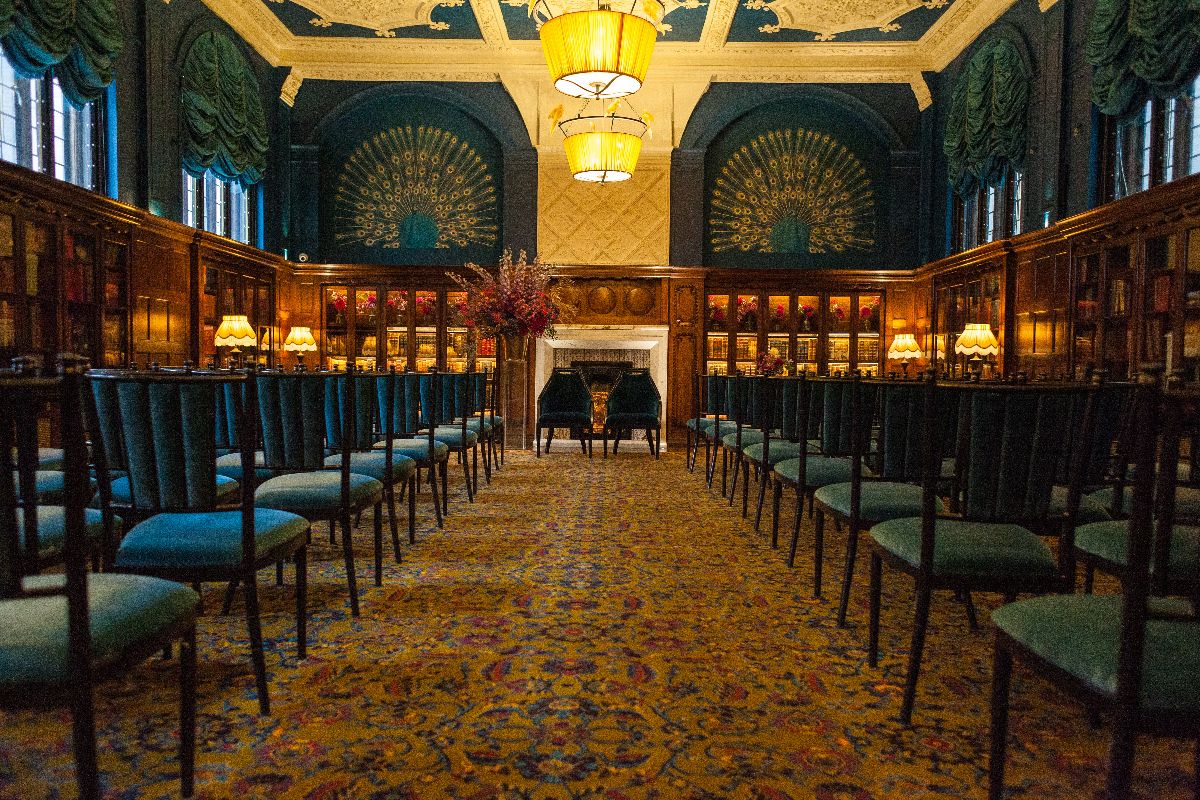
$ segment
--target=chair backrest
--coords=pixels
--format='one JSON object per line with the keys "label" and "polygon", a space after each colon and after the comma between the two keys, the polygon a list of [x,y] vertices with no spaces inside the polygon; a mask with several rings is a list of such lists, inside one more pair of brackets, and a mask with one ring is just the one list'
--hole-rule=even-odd
{"label": "chair backrest", "polygon": [[355,370],[349,373],[335,373],[325,393],[326,444],[328,450],[341,451],[344,430],[347,421],[344,415],[353,409],[349,442],[352,450],[361,452],[370,451],[375,442],[376,425],[381,419],[375,399],[375,391],[379,373]]}
{"label": "chair backrest", "polygon": [[592,411],[592,398],[582,374],[578,368],[566,367],[555,367],[539,393],[537,401],[537,412],[539,417],[550,414],[567,413],[581,413],[590,415]]}
{"label": "chair backrest", "polygon": [[[1116,702],[1127,708],[1139,708],[1147,621],[1157,616],[1159,609],[1150,600],[1152,594],[1164,594],[1168,578],[1166,567],[1169,560],[1181,438],[1194,429],[1200,405],[1200,393],[1194,386],[1186,390],[1176,382],[1161,392],[1157,378],[1143,373],[1134,395],[1130,411],[1141,435],[1132,443],[1131,456],[1134,477],[1128,539],[1127,566],[1122,575],[1122,629],[1117,671]],[[1171,610],[1173,624],[1189,625],[1192,638],[1200,637],[1200,590],[1194,589],[1190,614],[1180,615],[1176,609]],[[1200,585],[1200,574],[1170,575],[1171,579],[1191,579],[1194,586]]]}
{"label": "chair backrest", "polygon": [[[97,372],[89,374],[95,406],[93,442],[104,448],[107,458],[128,472],[130,505],[138,514],[213,510],[216,504],[217,396],[231,386],[233,392],[248,392],[245,375],[229,373],[129,372]],[[242,432],[254,430],[246,420],[247,414],[242,414]],[[120,448],[115,454],[109,447]]]}
{"label": "chair backrest", "polygon": [[[1070,463],[1068,528],[1077,505],[1096,418],[1096,386],[1085,384],[1046,384],[1024,385],[959,384],[941,389],[939,393],[957,393],[959,406],[955,473],[962,476],[960,510],[965,519],[992,522],[1012,522],[1035,527],[1052,522],[1049,515],[1051,494],[1062,463]],[[1073,428],[1063,425],[1077,408],[1082,410],[1080,424]]]}
{"label": "chair backrest", "polygon": [[873,469],[881,479],[896,482],[921,483],[924,474],[923,443],[926,436],[933,436],[944,452],[954,453],[955,433],[958,427],[957,394],[947,390],[935,394],[933,410],[927,412],[925,378],[915,381],[901,381],[889,380],[864,382],[867,393],[864,403],[874,403],[878,420],[878,446],[873,459]]}
{"label": "chair backrest", "polygon": [[418,421],[420,426],[424,428],[435,428],[447,420],[444,415],[445,409],[442,402],[442,377],[437,371],[417,374],[417,380],[419,403],[419,412]]}
{"label": "chair backrest", "polygon": [[803,441],[804,437],[801,432],[806,423],[801,418],[801,394],[807,385],[806,380],[802,377],[798,376],[778,379],[777,404],[776,415],[777,427],[783,439],[793,442]]}
{"label": "chair backrest", "polygon": [[711,374],[704,376],[704,389],[702,395],[702,403],[703,415],[717,417],[725,413],[725,407],[727,383],[725,376]]}
{"label": "chair backrest", "polygon": [[612,390],[608,399],[608,413],[637,414],[652,415],[656,417],[661,416],[661,398],[648,369],[642,368],[626,370],[617,381]]}
{"label": "chair backrest", "polygon": [[[810,385],[819,386],[819,390],[813,392],[810,413],[810,434],[812,416],[820,415],[820,440],[822,454],[833,457],[846,457],[851,455],[853,444],[854,424],[852,404],[853,397],[858,388],[858,382],[850,378],[831,378],[822,377],[809,379]],[[819,396],[820,403],[816,403]]]}
{"label": "chair backrest", "polygon": [[323,372],[279,373],[260,373],[256,376],[258,406],[265,466],[279,472],[299,472],[323,469],[326,452],[326,437],[329,426],[327,410],[330,404],[339,409],[342,404],[327,395],[336,395],[342,374]]}

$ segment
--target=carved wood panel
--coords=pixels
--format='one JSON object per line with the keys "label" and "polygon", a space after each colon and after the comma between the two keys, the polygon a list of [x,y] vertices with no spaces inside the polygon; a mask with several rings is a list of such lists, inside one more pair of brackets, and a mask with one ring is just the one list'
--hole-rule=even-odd
{"label": "carved wood panel", "polygon": [[673,279],[669,282],[670,292],[670,333],[668,343],[668,382],[669,402],[668,439],[677,443],[684,441],[683,433],[687,418],[693,413],[692,402],[692,381],[699,365],[703,340],[701,311],[704,293],[704,281],[698,278],[689,280]]}
{"label": "carved wood panel", "polygon": [[574,324],[606,324],[661,325],[667,322],[664,281],[659,279],[631,279],[586,278],[575,279],[567,294],[574,310],[565,321]]}
{"label": "carved wood panel", "polygon": [[179,242],[148,236],[140,230],[135,237],[131,263],[131,294],[133,298],[132,351],[134,361],[144,366],[148,363],[179,364],[188,357],[190,346],[190,282],[191,262],[190,247]]}

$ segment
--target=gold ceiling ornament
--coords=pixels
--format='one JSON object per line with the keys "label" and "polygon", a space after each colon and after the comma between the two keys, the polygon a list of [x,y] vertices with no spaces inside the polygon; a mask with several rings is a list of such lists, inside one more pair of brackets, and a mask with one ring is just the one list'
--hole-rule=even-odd
{"label": "gold ceiling ornament", "polygon": [[652,117],[647,113],[637,116],[629,116],[618,113],[620,101],[613,101],[602,114],[585,114],[586,105],[577,116],[563,120],[561,105],[552,111],[550,116],[564,137],[564,147],[569,167],[575,179],[586,182],[605,183],[624,181],[631,178],[636,167],[643,140],[652,134],[650,124]]}
{"label": "gold ceiling ornament", "polygon": [[874,29],[884,33],[892,33],[901,30],[900,18],[912,11],[923,8],[933,10],[947,8],[952,0],[745,0],[744,7],[751,10],[769,10],[775,14],[777,23],[760,26],[760,33],[773,34],[785,30],[798,30],[815,32],[814,40],[820,42],[836,40],[837,35],[854,31]]}
{"label": "gold ceiling ornament", "polygon": [[615,10],[607,0],[596,0],[596,7],[577,8],[573,5],[557,9],[551,6],[552,0],[530,0],[529,14],[538,26],[543,52],[556,89],[569,97],[598,100],[622,98],[638,91],[642,86],[666,9],[665,0],[628,0]]}

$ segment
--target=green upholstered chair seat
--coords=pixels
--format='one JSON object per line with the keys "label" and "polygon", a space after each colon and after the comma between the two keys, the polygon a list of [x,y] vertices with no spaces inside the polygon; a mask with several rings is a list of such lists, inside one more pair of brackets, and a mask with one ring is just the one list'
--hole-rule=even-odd
{"label": "green upholstered chair seat", "polygon": [[[434,436],[435,440],[443,443],[452,448],[472,447],[476,445],[479,437],[478,432],[468,429],[464,437],[460,422],[459,426],[450,425],[446,426],[440,426],[434,429]],[[427,435],[428,431],[424,430],[418,433],[418,437],[423,434]]]}
{"label": "green upholstered chair seat", "polygon": [[[1176,507],[1175,512],[1177,519],[1200,520],[1200,489],[1186,486],[1176,487],[1175,500]],[[1110,519],[1112,506],[1115,492],[1115,488],[1110,486],[1088,494],[1085,499],[1098,505],[1106,511],[1105,515],[1102,519]],[[1124,495],[1122,508],[1123,514],[1128,516],[1132,501],[1132,489],[1127,485]],[[1086,521],[1081,519],[1080,524]]]}
{"label": "green upholstered chair seat", "polygon": [[[169,513],[159,514],[133,527],[120,544],[114,564],[118,571],[149,572],[161,569],[200,569],[235,568],[242,563],[242,515],[240,510],[195,513]],[[256,556],[261,556],[294,540],[306,537],[310,525],[304,518],[292,513],[259,507],[255,509],[255,528]]]}
{"label": "green upholstered chair seat", "polygon": [[[1070,674],[1098,693],[1115,696],[1122,624],[1122,598],[1118,595],[1049,595],[1018,601],[993,611],[992,620],[1004,633],[1041,658]],[[1146,710],[1195,713],[1200,710],[1200,642],[1196,623],[1177,619],[1153,619],[1147,620],[1140,705]],[[1163,612],[1183,617],[1192,611],[1187,601],[1156,599],[1150,607]]]}
{"label": "green upholstered chair seat", "polygon": [[[54,505],[62,503],[65,495],[65,481],[63,472],[52,470],[39,469],[35,471],[35,489],[38,504]],[[19,483],[18,472],[14,469],[13,474],[14,487],[18,487]],[[89,478],[90,484],[94,487],[96,482],[94,478]]]}
{"label": "green upholstered chair seat", "polygon": [[[764,441],[765,437],[762,431],[756,428],[743,427],[741,435],[741,445],[743,449],[751,445],[760,444]],[[722,439],[724,446],[732,448],[737,446],[737,434],[735,430],[733,433],[727,433]],[[779,431],[772,431],[772,439],[782,441],[782,433]]]}
{"label": "green upholstered chair seat", "polygon": [[[919,517],[922,512],[922,487],[902,483],[863,481],[860,508],[860,518],[867,521],[877,522],[908,517]],[[814,495],[815,500],[834,511],[849,518],[851,510],[851,482],[845,482],[819,487]],[[937,502],[937,512],[945,511],[940,498]]]}
{"label": "green upholstered chair seat", "polygon": [[[353,474],[365,475],[380,481],[384,481],[386,466],[386,453],[381,451],[351,453],[351,470]],[[415,473],[417,468],[415,460],[393,451],[392,466],[392,476],[394,481],[403,481]],[[342,457],[339,453],[326,458],[324,463],[328,466],[340,466]]]}
{"label": "green upholstered chair seat", "polygon": [[710,431],[716,426],[717,420],[710,417],[702,417],[697,420],[696,418],[689,418],[685,424],[690,430]]}
{"label": "green upholstered chair seat", "polygon": [[[45,448],[39,447],[37,450],[37,469],[51,471],[62,471],[64,462],[64,451],[59,448]],[[17,451],[14,447],[12,451],[12,456],[15,464],[17,457]]]}
{"label": "green upholstered chair seat", "polygon": [[[394,439],[392,443],[393,453],[405,456],[418,462],[427,463],[430,455],[430,445],[427,437],[406,439]],[[443,442],[435,440],[432,448],[435,461],[439,462],[448,459],[449,446]],[[382,441],[372,445],[377,450],[383,450],[387,445]]]}
{"label": "green upholstered chair seat", "polygon": [[[1128,562],[1128,521],[1111,520],[1089,524],[1078,527],[1075,534],[1075,546],[1078,550],[1124,567]],[[1168,571],[1170,575],[1195,577],[1200,576],[1200,528],[1178,525],[1172,529]]]}
{"label": "green upholstered chair seat", "polygon": [[[1104,504],[1087,496],[1081,496],[1077,519],[1078,525],[1111,520],[1112,516]],[[1064,486],[1057,486],[1052,488],[1047,513],[1051,516],[1060,516],[1066,513],[1069,490]]]}
{"label": "green upholstered chair seat", "polygon": [[592,413],[560,411],[541,415],[538,419],[537,424],[544,428],[562,427],[567,428],[582,426],[590,427],[593,423]]}
{"label": "green upholstered chair seat", "polygon": [[[803,445],[785,440],[772,440],[770,444],[768,463],[773,466],[786,460],[797,459],[801,454]],[[764,444],[760,442],[743,447],[743,451],[747,458],[756,463],[763,463]]]}
{"label": "green upholstered chair seat", "polygon": [[[261,484],[256,491],[256,504],[259,508],[278,509],[325,518],[336,514],[341,508],[341,473],[335,469],[277,476]],[[352,509],[364,508],[380,501],[383,493],[383,483],[366,475],[351,473],[349,477],[349,504]]]}
{"label": "green upholstered chair seat", "polygon": [[[490,434],[493,426],[485,419],[482,420],[477,417],[473,417],[467,420],[467,429],[483,436]],[[461,424],[461,420],[451,424]]]}
{"label": "green upholstered chair seat", "polygon": [[[101,667],[119,663],[123,655],[154,642],[166,633],[192,619],[200,597],[191,589],[178,583],[151,577],[105,573],[88,575],[89,622],[93,663]],[[74,678],[69,672],[69,645],[66,597],[61,595],[0,600],[0,686],[52,686],[62,684]],[[65,579],[58,574],[25,578],[24,585],[27,591],[47,590],[63,586]]]}
{"label": "green upholstered chair seat", "polygon": [[723,441],[725,437],[731,433],[736,431],[736,423],[732,420],[725,419],[720,421],[713,420],[707,428],[701,428],[707,438],[714,440],[719,440]]}
{"label": "green upholstered chair seat", "polygon": [[[217,456],[217,477],[222,475],[235,481],[242,481],[242,454],[235,451],[221,456]],[[254,453],[254,478],[260,483],[279,474],[277,471],[267,467],[267,458],[261,449]],[[217,493],[221,492],[220,481],[217,482]]]}
{"label": "green upholstered chair seat", "polygon": [[[128,477],[121,477],[112,481],[111,487],[113,502],[118,504],[129,505],[133,502],[130,492],[130,482]],[[239,488],[238,480],[218,472],[216,476],[216,495],[218,502],[236,493]]]}
{"label": "green upholstered chair seat", "polygon": [[610,427],[653,428],[658,426],[658,419],[656,415],[636,412],[619,412],[608,414],[604,423]]}
{"label": "green upholstered chair seat", "polygon": [[[810,455],[807,460],[805,480],[807,487],[817,487],[846,482],[851,479],[852,466],[849,458],[817,456]],[[797,457],[779,462],[774,468],[775,472],[785,480],[795,483],[799,481],[800,459]]]}
{"label": "green upholstered chair seat", "polygon": [[[1014,577],[1023,576],[1053,578],[1057,573],[1057,565],[1051,550],[1040,537],[1018,525],[936,519],[933,562],[934,574],[944,576],[992,577]],[[884,521],[870,528],[871,536],[880,547],[915,568],[920,565],[922,519],[918,516]]]}
{"label": "green upholstered chair seat", "polygon": [[[63,506],[37,506],[38,557],[42,560],[51,560],[57,558],[63,553],[65,546],[65,512]],[[89,541],[98,541],[103,535],[103,517],[101,511],[94,509],[85,509],[85,532]],[[21,548],[25,550],[25,524],[24,515],[20,510],[17,514],[18,541]],[[120,531],[121,519],[114,517],[114,529],[118,536]]]}

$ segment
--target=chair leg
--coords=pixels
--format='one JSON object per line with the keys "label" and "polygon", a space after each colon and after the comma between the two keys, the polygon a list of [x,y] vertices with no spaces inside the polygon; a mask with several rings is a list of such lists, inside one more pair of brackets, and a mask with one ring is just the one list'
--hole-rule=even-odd
{"label": "chair leg", "polygon": [[1118,709],[1113,719],[1112,741],[1110,746],[1109,769],[1106,787],[1106,800],[1128,800],[1129,796],[1136,742],[1135,710]]}
{"label": "chair leg", "polygon": [[608,437],[609,429],[606,423],[603,429],[603,450],[604,458],[607,459],[608,455]]}
{"label": "chair leg", "polygon": [[374,516],[373,527],[374,539],[375,573],[374,581],[376,586],[382,586],[383,556],[383,536],[382,519],[383,503],[382,500],[374,506]]}
{"label": "chair leg", "polygon": [[413,489],[408,492],[408,527],[409,541],[410,545],[415,544],[416,495],[415,484],[417,476],[416,472],[409,480],[413,483]]}
{"label": "chair leg", "polygon": [[[820,598],[822,594],[823,564],[823,553],[825,522],[823,511],[816,511],[814,527],[814,598]],[[797,529],[799,525],[799,519],[797,519]],[[802,507],[802,499],[799,503]]]}
{"label": "chair leg", "polygon": [[750,460],[747,458],[742,458],[742,510],[741,514],[743,519],[746,519],[748,514],[748,507],[750,476]]}
{"label": "chair leg", "polygon": [[342,542],[345,567],[347,574],[347,582],[352,616],[359,617],[359,605],[357,591],[357,581],[351,536],[350,514],[348,510],[342,516]]}
{"label": "chair leg", "polygon": [[336,545],[337,540],[336,537],[336,521],[331,518],[329,524],[329,541],[330,545]]}
{"label": "chair leg", "polygon": [[444,528],[444,522],[441,503],[439,499],[436,474],[437,468],[436,463],[431,462],[429,469],[428,482],[431,488],[431,494],[434,508],[437,527]]}
{"label": "chair leg", "polygon": [[440,471],[442,509],[443,515],[448,515],[448,468],[449,458],[440,465]]}
{"label": "chair leg", "polygon": [[541,453],[541,435],[542,427],[539,425],[535,425],[535,457],[540,459]]}
{"label": "chair leg", "polygon": [[969,627],[972,632],[979,632],[979,625],[975,605],[970,591],[964,593],[964,602],[968,618]]}
{"label": "chair leg", "polygon": [[756,533],[760,531],[761,519],[765,502],[766,490],[768,482],[768,473],[765,469],[760,472],[756,515],[754,525]]}
{"label": "chair leg", "polygon": [[778,547],[779,523],[783,486],[782,482],[777,480],[772,482],[772,524],[771,547],[774,549]]}
{"label": "chair leg", "polygon": [[180,643],[180,733],[179,750],[181,794],[185,799],[194,795],[194,778],[196,723],[196,629],[194,623],[184,634]]}
{"label": "chair leg", "polygon": [[910,725],[913,709],[927,629],[931,598],[931,588],[919,580],[916,590],[916,605],[913,632],[908,661],[906,681],[900,717],[900,722],[906,727]]}
{"label": "chair leg", "polygon": [[1095,568],[1093,563],[1089,562],[1085,564],[1084,573],[1083,592],[1086,594],[1092,594],[1094,589]]}
{"label": "chair leg", "polygon": [[490,434],[488,439],[481,442],[483,451],[483,461],[485,485],[490,485],[491,479],[490,457],[489,453],[490,449]]}
{"label": "chair leg", "polygon": [[474,503],[474,492],[472,486],[471,470],[468,457],[467,459],[465,449],[461,454],[461,461],[463,469],[465,486],[467,495],[469,502]]}
{"label": "chair leg", "polygon": [[732,508],[739,484],[739,476],[741,471],[742,455],[740,450],[734,456],[732,468],[732,482],[730,486],[728,497],[728,506]]}
{"label": "chair leg", "polygon": [[879,631],[881,596],[882,561],[878,553],[872,552],[870,564],[870,602],[868,663],[870,667],[874,668],[878,667]]}
{"label": "chair leg", "polygon": [[798,511],[794,521],[787,564],[789,568],[794,568],[800,530],[800,525],[799,506],[803,505],[798,493]]}
{"label": "chair leg", "polygon": [[227,584],[223,599],[220,615],[225,617],[230,613],[235,596],[239,581],[235,579]]}
{"label": "chair leg", "polygon": [[991,696],[991,733],[989,775],[989,800],[1003,800],[1004,791],[1010,687],[1012,670],[1012,655],[997,641],[994,648],[993,667],[993,678]]}
{"label": "chair leg", "polygon": [[856,525],[852,523],[850,527],[841,593],[837,622],[838,627],[846,628],[846,620],[855,565],[859,535],[859,531]]}
{"label": "chair leg", "polygon": [[723,498],[726,495],[729,489],[728,485],[729,449],[722,445],[720,448],[722,456],[721,477],[721,492]]}
{"label": "chair leg", "polygon": [[649,450],[652,456],[657,457],[657,451],[653,430],[647,427],[646,432],[646,436]]}
{"label": "chair leg", "polygon": [[396,517],[396,498],[395,483],[394,480],[388,484],[386,492],[387,493],[388,513],[394,556],[396,563],[400,563],[401,559],[399,538],[398,531],[398,525]]}
{"label": "chair leg", "polygon": [[301,547],[295,554],[294,559],[296,578],[296,619],[297,641],[297,661],[302,661],[306,658],[307,644],[307,551],[305,547]]}
{"label": "chair leg", "polygon": [[70,688],[72,719],[72,734],[73,748],[76,761],[76,778],[81,800],[99,800],[101,796],[95,728],[92,683],[90,676],[86,679],[72,681]]}
{"label": "chair leg", "polygon": [[[269,698],[261,626],[256,577],[253,573],[242,578],[247,621],[251,645],[252,657],[255,674],[260,713],[265,716],[270,714]],[[349,521],[348,515],[346,521],[348,527]]]}

